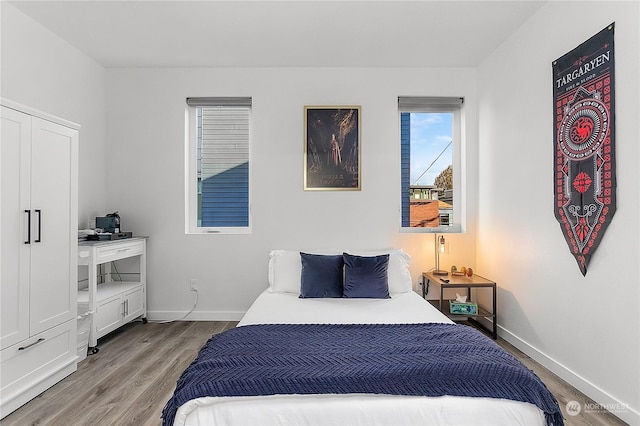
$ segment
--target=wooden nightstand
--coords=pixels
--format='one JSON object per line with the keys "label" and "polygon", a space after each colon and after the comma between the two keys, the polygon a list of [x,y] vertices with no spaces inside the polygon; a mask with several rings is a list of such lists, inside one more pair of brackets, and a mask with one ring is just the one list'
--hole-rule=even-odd
{"label": "wooden nightstand", "polygon": [[[480,276],[475,274],[470,277],[457,275],[437,276],[430,272],[424,272],[422,275],[422,292],[423,298],[426,297],[430,284],[439,286],[440,292],[440,298],[437,300],[429,300],[429,302],[454,321],[467,321],[490,334],[494,340],[497,339],[497,320],[496,283]],[[484,288],[492,290],[492,309],[490,311],[478,305],[478,315],[458,314],[450,314],[449,301],[444,299],[444,289],[467,288],[467,300],[471,300],[471,290]],[[490,322],[492,327],[487,327],[483,322]]]}

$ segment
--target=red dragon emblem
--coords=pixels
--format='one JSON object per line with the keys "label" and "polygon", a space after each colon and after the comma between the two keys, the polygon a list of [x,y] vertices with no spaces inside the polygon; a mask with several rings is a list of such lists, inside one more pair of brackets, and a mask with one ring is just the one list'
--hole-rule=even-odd
{"label": "red dragon emblem", "polygon": [[570,137],[573,142],[577,144],[583,143],[584,141],[588,140],[592,133],[594,128],[594,124],[593,120],[588,117],[584,116],[577,119],[573,124],[570,130]]}

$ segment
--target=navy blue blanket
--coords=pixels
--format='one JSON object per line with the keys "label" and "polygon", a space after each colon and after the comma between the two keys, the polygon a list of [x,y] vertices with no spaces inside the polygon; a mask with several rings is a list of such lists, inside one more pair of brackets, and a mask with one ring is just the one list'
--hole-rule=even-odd
{"label": "navy blue blanket", "polygon": [[537,376],[485,335],[468,326],[451,324],[376,324],[322,325],[293,324],[289,325],[256,325],[239,327],[214,336],[204,345],[196,358],[179,379],[174,394],[163,410],[163,425],[172,425],[178,407],[192,399],[208,396],[247,396],[285,394],[336,394],[359,393],[430,396],[435,397],[444,395],[500,398],[532,403],[543,411],[548,425],[563,425],[563,419],[556,400]]}

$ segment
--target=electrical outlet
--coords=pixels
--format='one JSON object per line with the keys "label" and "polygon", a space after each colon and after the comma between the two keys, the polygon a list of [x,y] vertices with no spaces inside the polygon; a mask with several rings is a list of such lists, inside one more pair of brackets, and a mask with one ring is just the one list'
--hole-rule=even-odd
{"label": "electrical outlet", "polygon": [[198,291],[197,283],[197,279],[193,278],[191,279],[190,280],[190,290],[193,291]]}

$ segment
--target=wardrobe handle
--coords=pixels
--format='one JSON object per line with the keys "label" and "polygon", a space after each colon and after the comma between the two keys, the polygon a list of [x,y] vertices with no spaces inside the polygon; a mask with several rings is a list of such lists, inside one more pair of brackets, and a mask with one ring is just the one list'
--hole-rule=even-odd
{"label": "wardrobe handle", "polygon": [[25,350],[31,347],[44,341],[46,339],[42,338],[39,338],[38,340],[28,345],[23,347],[19,347],[18,350]]}
{"label": "wardrobe handle", "polygon": [[42,214],[40,209],[36,209],[35,211],[38,215],[38,235],[37,239],[34,240],[34,242],[38,243],[42,241],[41,238],[41,218]]}
{"label": "wardrobe handle", "polygon": [[24,210],[25,213],[27,213],[27,240],[23,243],[27,244],[30,244],[31,242],[31,210]]}

